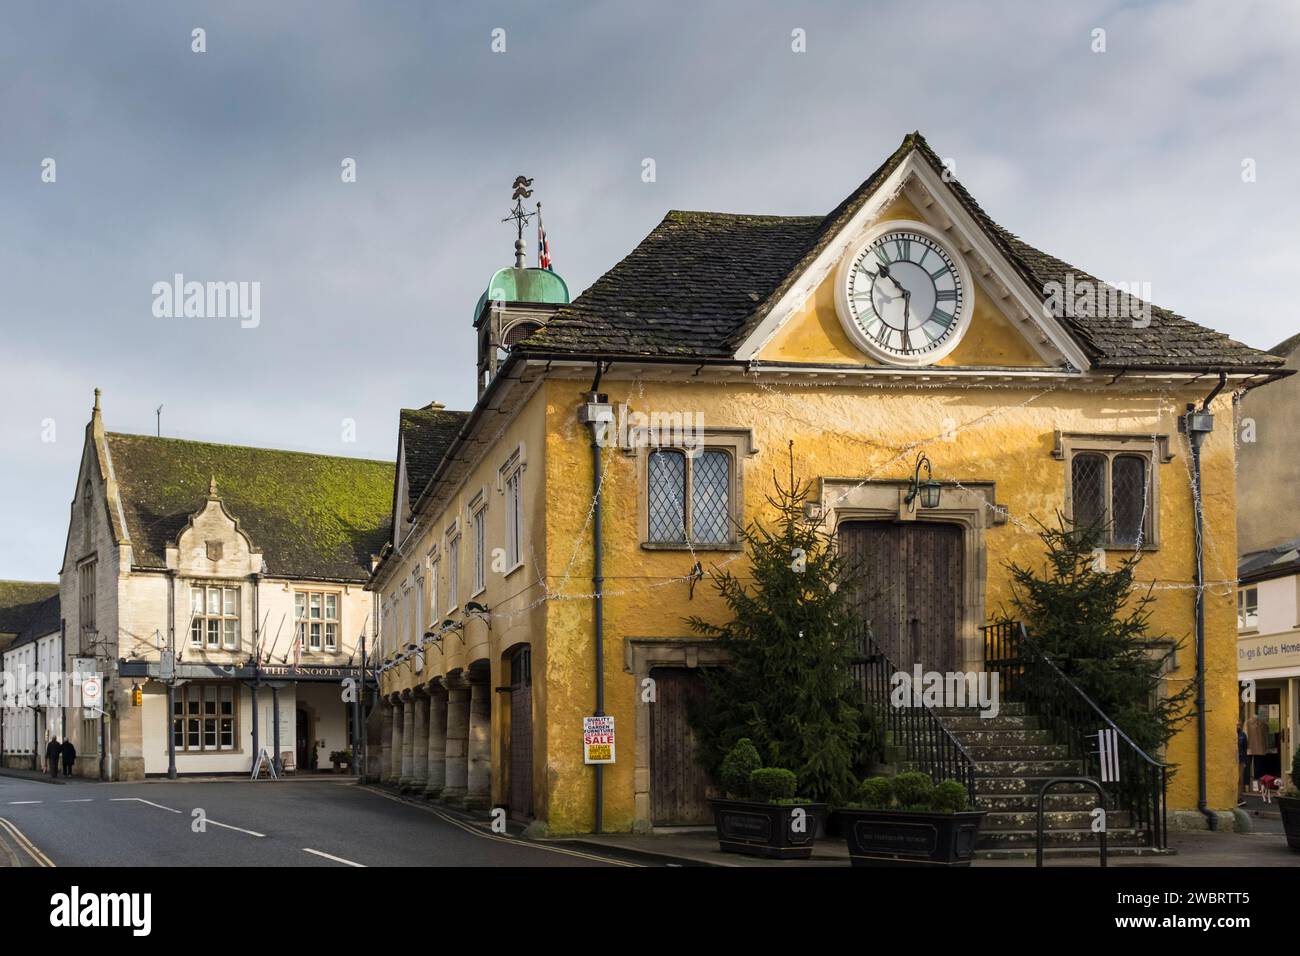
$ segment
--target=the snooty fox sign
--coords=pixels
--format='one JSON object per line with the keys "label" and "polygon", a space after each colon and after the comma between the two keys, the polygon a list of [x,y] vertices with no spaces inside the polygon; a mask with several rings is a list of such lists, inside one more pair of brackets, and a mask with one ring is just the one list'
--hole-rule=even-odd
{"label": "the snooty fox sign", "polygon": [[589,764],[615,763],[615,721],[613,716],[588,716],[583,718],[584,756],[584,763]]}

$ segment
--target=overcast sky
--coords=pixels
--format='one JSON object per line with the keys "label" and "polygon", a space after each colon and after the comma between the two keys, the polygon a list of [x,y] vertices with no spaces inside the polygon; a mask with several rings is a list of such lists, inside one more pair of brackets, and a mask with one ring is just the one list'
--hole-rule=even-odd
{"label": "overcast sky", "polygon": [[[56,579],[85,423],[98,385],[109,430],[152,432],[160,403],[164,435],[389,459],[395,451],[397,409],[433,401],[468,409],[474,397],[473,308],[493,270],[512,262],[513,231],[503,223],[515,174],[534,176],[558,270],[575,295],[625,254],[670,208],[818,215],[832,208],[918,127],[993,217],[1029,241],[1111,281],[1150,281],[1154,301],[1263,349],[1293,333],[1300,202],[1300,4],[1285,2],[865,2],[453,3],[413,2],[10,2],[0,12],[0,577]],[[242,329],[238,319],[155,318],[152,286],[179,273],[192,280],[260,282],[260,325]],[[343,159],[356,159],[357,182],[341,182]],[[206,53],[192,52],[194,28],[206,30]],[[655,160],[656,182],[642,182],[643,159]],[[793,30],[804,30],[807,52],[793,52]],[[343,419],[356,421],[356,442],[344,442]],[[1243,160],[1254,160],[1256,182],[1243,182]],[[494,29],[504,29],[505,52],[492,51]],[[42,182],[44,160],[54,159],[55,182]],[[1094,52],[1094,30],[1105,29],[1105,52]]]}

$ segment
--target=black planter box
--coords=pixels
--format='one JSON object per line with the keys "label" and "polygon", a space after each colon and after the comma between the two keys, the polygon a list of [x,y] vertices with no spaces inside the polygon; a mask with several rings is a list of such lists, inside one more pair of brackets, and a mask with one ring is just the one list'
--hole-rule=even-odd
{"label": "black planter box", "polygon": [[986,811],[967,811],[955,813],[889,810],[841,809],[837,811],[853,866],[969,866],[974,856],[979,830]]}
{"label": "black planter box", "polygon": [[[818,833],[823,827],[828,805],[820,803],[776,804],[711,798],[710,804],[713,811],[721,850],[746,855],[780,859],[806,859],[810,857]],[[805,812],[803,832],[793,832],[794,812],[797,808]]]}
{"label": "black planter box", "polygon": [[1278,804],[1288,845],[1293,851],[1300,852],[1300,798],[1279,796],[1275,798]]}

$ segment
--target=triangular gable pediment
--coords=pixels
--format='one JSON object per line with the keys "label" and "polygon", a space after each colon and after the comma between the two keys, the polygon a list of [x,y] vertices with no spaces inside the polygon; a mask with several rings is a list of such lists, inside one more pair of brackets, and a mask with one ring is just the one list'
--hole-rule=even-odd
{"label": "triangular gable pediment", "polygon": [[[808,364],[917,367],[1087,369],[1090,364],[1083,350],[1058,320],[1044,309],[1042,290],[1033,289],[947,182],[944,174],[916,145],[885,175],[848,201],[841,222],[797,268],[774,296],[763,316],[737,349],[736,358],[747,361]],[[885,353],[869,351],[846,318],[842,294],[836,295],[848,262],[874,234],[906,228],[910,223],[938,242],[960,266],[971,299],[957,341],[939,358],[894,359]]]}

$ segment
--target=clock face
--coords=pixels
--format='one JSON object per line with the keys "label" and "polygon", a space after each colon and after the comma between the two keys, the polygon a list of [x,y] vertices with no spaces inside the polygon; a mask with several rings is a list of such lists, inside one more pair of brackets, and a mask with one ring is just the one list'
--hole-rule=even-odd
{"label": "clock face", "polygon": [[880,358],[918,365],[936,361],[952,350],[963,332],[968,313],[967,290],[957,262],[936,238],[908,225],[882,232],[864,244],[845,264],[838,291],[843,321],[855,339]]}

